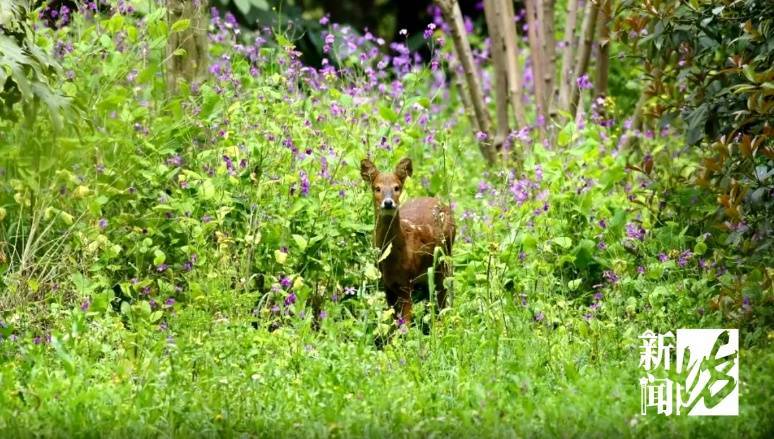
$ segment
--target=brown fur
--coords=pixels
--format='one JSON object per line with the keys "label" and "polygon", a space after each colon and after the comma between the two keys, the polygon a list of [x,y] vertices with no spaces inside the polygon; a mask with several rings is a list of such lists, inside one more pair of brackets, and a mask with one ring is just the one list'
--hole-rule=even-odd
{"label": "brown fur", "polygon": [[[392,173],[380,173],[369,160],[362,160],[361,165],[361,174],[364,180],[370,184],[372,190],[376,221],[374,233],[374,245],[383,252],[391,245],[389,254],[379,265],[388,303],[408,324],[413,313],[411,295],[416,286],[428,287],[427,270],[433,263],[433,255],[435,247],[441,247],[446,255],[450,256],[455,236],[455,226],[451,209],[436,198],[425,197],[411,200],[402,205],[399,201],[405,179],[413,173],[413,168],[410,160],[404,157]],[[442,282],[450,272],[449,263],[441,263],[436,266],[434,282],[439,308],[446,307],[446,289]],[[392,199],[395,209],[383,209],[384,199]]]}

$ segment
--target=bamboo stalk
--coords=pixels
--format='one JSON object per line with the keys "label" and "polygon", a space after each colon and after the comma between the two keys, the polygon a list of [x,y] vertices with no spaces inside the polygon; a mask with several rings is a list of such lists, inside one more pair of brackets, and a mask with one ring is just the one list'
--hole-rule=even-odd
{"label": "bamboo stalk", "polygon": [[[449,26],[457,57],[461,63],[468,88],[474,113],[478,122],[478,129],[488,135],[490,134],[491,124],[487,110],[485,106],[481,85],[475,67],[472,54],[465,29],[462,14],[457,0],[436,0],[442,12],[444,19]],[[490,165],[495,163],[495,155],[490,141],[479,141],[478,143],[481,153]]]}
{"label": "bamboo stalk", "polygon": [[545,112],[544,116],[548,122],[553,117],[555,101],[554,96],[554,82],[556,66],[556,44],[554,34],[554,6],[555,0],[538,0],[538,15],[540,27],[541,57],[543,62],[542,69],[543,78],[542,79],[544,83],[543,106]]}
{"label": "bamboo stalk", "polygon": [[590,59],[591,50],[594,39],[595,29],[599,11],[599,4],[593,0],[587,4],[587,10],[584,18],[583,31],[581,35],[581,44],[575,66],[575,72],[571,78],[570,91],[570,98],[568,112],[575,117],[579,104],[580,91],[576,79],[584,75],[587,71]]}
{"label": "bamboo stalk", "polygon": [[577,39],[576,36],[577,16],[580,0],[569,0],[567,19],[566,26],[563,38],[562,59],[562,71],[559,83],[559,107],[566,110],[569,106],[569,92],[572,79],[574,75],[574,62],[573,55],[575,51]]}
{"label": "bamboo stalk", "polygon": [[464,74],[459,71],[456,66],[452,69],[454,72],[454,79],[455,83],[458,88],[465,112],[472,126],[476,132],[481,131],[476,117],[474,113],[472,101],[468,90],[465,85]]}
{"label": "bamboo stalk", "polygon": [[527,125],[524,108],[522,103],[523,83],[523,79],[519,60],[518,35],[516,31],[514,6],[512,0],[496,0],[496,7],[501,18],[505,32],[506,50],[506,62],[508,78],[509,96],[513,112],[519,128]]}
{"label": "bamboo stalk", "polygon": [[494,94],[496,106],[497,125],[493,141],[494,148],[499,150],[503,143],[509,132],[508,115],[508,80],[506,62],[507,51],[506,47],[505,34],[500,16],[497,13],[496,0],[484,0],[484,9],[490,40],[490,51],[493,63],[495,76],[495,83]]}
{"label": "bamboo stalk", "polygon": [[596,62],[596,69],[594,87],[594,95],[598,97],[608,95],[608,89],[609,58],[610,46],[610,23],[612,8],[612,4],[613,0],[600,0],[603,2],[600,8],[599,18],[600,22],[598,32],[598,58]]}
{"label": "bamboo stalk", "polygon": [[530,49],[530,56],[532,63],[532,67],[535,101],[537,113],[538,116],[545,116],[545,112],[543,106],[544,100],[543,96],[544,92],[543,88],[544,84],[542,80],[543,76],[542,68],[543,64],[540,51],[539,26],[536,7],[536,0],[526,0],[525,3],[528,26],[528,38]]}

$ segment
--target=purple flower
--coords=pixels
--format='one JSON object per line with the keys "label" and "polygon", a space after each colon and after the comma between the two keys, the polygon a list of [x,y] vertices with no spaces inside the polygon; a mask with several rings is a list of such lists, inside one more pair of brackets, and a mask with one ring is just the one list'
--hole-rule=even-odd
{"label": "purple flower", "polygon": [[599,227],[603,229],[605,229],[607,228],[607,224],[605,220],[604,219],[600,219],[598,222]]}
{"label": "purple flower", "polygon": [[201,217],[201,221],[204,223],[209,223],[212,219],[212,217],[210,215],[206,214]]}
{"label": "purple flower", "polygon": [[235,168],[232,160],[229,156],[225,155],[222,156],[222,157],[225,163],[227,170],[230,175],[235,175]]}
{"label": "purple flower", "polygon": [[182,165],[183,161],[182,157],[178,154],[175,154],[167,159],[166,161],[167,165],[176,167],[180,167]]}
{"label": "purple flower", "polygon": [[592,89],[592,83],[591,83],[587,74],[584,74],[576,79],[576,80],[577,85],[580,90]]}
{"label": "purple flower", "polygon": [[538,311],[534,316],[534,321],[537,322],[541,322],[544,320],[545,316],[543,312],[542,311]]}
{"label": "purple flower", "polygon": [[424,39],[428,39],[431,38],[433,33],[437,26],[433,23],[429,23],[426,28],[423,34]]}
{"label": "purple flower", "polygon": [[289,278],[291,277],[283,276],[280,280],[280,284],[282,287],[283,288],[288,289],[292,284],[292,280]]}
{"label": "purple flower", "polygon": [[535,181],[540,182],[542,181],[543,177],[543,171],[542,166],[538,165],[536,165],[535,170]]}
{"label": "purple flower", "polygon": [[640,274],[644,274],[645,272],[646,271],[644,266],[641,265],[637,267],[637,272]]}
{"label": "purple flower", "polygon": [[321,320],[326,318],[328,314],[327,313],[325,310],[321,310],[319,314],[319,317]]}
{"label": "purple flower", "polygon": [[685,267],[692,257],[693,255],[691,251],[689,250],[685,250],[687,251],[682,252],[678,258],[678,264],[681,268]]}
{"label": "purple flower", "polygon": [[330,17],[329,14],[325,14],[319,21],[319,23],[324,26],[328,25],[330,21]]}
{"label": "purple flower", "polygon": [[597,245],[597,248],[603,251],[608,248],[607,247],[606,243],[604,241],[600,241]]}
{"label": "purple flower", "polygon": [[176,302],[175,299],[170,297],[171,298],[166,299],[164,305],[166,308],[170,308],[173,307]]}
{"label": "purple flower", "polygon": [[104,218],[101,218],[98,222],[98,224],[99,228],[104,230],[108,225],[108,220]]}
{"label": "purple flower", "polygon": [[310,182],[308,176],[306,172],[302,170],[299,173],[300,184],[301,188],[300,195],[304,197],[307,197],[309,193],[310,186]]}
{"label": "purple flower", "polygon": [[82,304],[81,303],[80,309],[85,312],[86,311],[90,308],[90,298],[86,298]]}
{"label": "purple flower", "polygon": [[344,288],[344,294],[347,295],[355,295],[357,291],[355,287],[350,286]]}
{"label": "purple flower", "polygon": [[488,137],[487,133],[486,133],[482,131],[478,131],[475,135],[477,140],[481,142],[486,141]]}
{"label": "purple flower", "polygon": [[284,304],[285,306],[289,306],[295,303],[297,299],[297,297],[295,293],[291,291],[288,295],[284,300]]}
{"label": "purple flower", "polygon": [[666,262],[669,258],[665,253],[661,252],[660,254],[659,252],[658,258],[660,262]]}
{"label": "purple flower", "polygon": [[612,271],[611,270],[607,270],[603,272],[603,276],[609,283],[613,284],[617,283],[619,279],[617,275]]}
{"label": "purple flower", "polygon": [[751,300],[749,296],[745,295],[743,298],[742,306],[742,310],[746,312],[750,312],[752,311]]}
{"label": "purple flower", "polygon": [[638,240],[643,241],[645,236],[645,231],[640,225],[631,223],[627,223],[625,227],[627,237]]}
{"label": "purple flower", "polygon": [[157,272],[163,272],[167,270],[168,269],[168,265],[164,263],[162,263],[156,267]]}
{"label": "purple flower", "polygon": [[521,305],[526,307],[528,303],[526,294],[522,293],[521,295],[520,293],[520,299]]}

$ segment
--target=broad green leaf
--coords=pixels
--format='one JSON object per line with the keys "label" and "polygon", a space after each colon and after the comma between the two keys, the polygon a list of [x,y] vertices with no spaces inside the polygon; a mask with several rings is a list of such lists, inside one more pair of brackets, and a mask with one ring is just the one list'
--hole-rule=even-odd
{"label": "broad green leaf", "polygon": [[302,236],[297,234],[293,234],[292,236],[296,244],[302,252],[303,251],[307,248],[308,243],[306,239]]}
{"label": "broad green leaf", "polygon": [[171,31],[172,33],[181,32],[188,29],[190,27],[191,21],[190,19],[183,19],[176,21],[171,27]]}

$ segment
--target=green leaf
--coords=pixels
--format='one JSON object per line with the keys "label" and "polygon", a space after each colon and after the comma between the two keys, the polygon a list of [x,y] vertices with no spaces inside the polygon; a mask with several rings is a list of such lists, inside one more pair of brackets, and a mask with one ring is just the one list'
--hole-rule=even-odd
{"label": "green leaf", "polygon": [[124,24],[124,16],[120,14],[116,13],[109,19],[106,26],[108,30],[112,33],[116,33],[121,30]]}
{"label": "green leaf", "polygon": [[376,280],[380,278],[381,274],[377,268],[372,264],[367,264],[364,275],[371,280]]}
{"label": "green leaf", "polygon": [[398,119],[398,115],[392,108],[387,105],[379,105],[379,114],[386,120],[395,123]]}
{"label": "green leaf", "polygon": [[202,189],[202,197],[204,200],[208,200],[213,198],[215,194],[215,189],[213,184],[211,180],[209,179],[208,179],[203,181],[201,189]]}
{"label": "green leaf", "polygon": [[561,247],[565,249],[571,248],[572,244],[572,239],[569,237],[558,237],[551,240],[555,243]]}
{"label": "green leaf", "polygon": [[386,259],[390,254],[391,252],[392,246],[392,242],[390,242],[387,247],[388,248],[385,248],[378,260],[377,263],[379,263]]}
{"label": "green leaf", "polygon": [[297,234],[293,234],[292,236],[296,244],[299,248],[302,252],[303,251],[307,248],[308,244],[307,240],[302,236]]}
{"label": "green leaf", "polygon": [[557,143],[561,146],[565,146],[569,144],[572,139],[574,129],[575,125],[574,123],[567,123],[559,133],[557,137]]}
{"label": "green leaf", "polygon": [[166,256],[164,252],[158,249],[157,248],[154,252],[154,257],[153,261],[154,265],[160,265],[164,263],[166,259]]}
{"label": "green leaf", "polygon": [[182,19],[177,21],[172,25],[171,30],[172,33],[181,32],[188,29],[190,27],[191,21],[190,19]]}
{"label": "green leaf", "polygon": [[251,4],[250,0],[234,0],[234,4],[235,4],[242,14],[246,15],[250,12]]}

